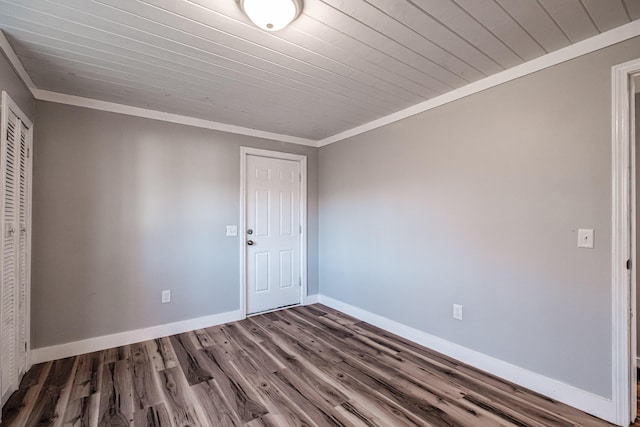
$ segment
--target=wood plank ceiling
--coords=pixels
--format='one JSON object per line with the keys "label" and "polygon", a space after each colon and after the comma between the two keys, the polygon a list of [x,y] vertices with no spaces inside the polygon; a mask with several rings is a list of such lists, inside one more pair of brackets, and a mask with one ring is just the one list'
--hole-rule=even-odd
{"label": "wood plank ceiling", "polygon": [[265,33],[252,25],[233,0],[0,0],[0,26],[37,87],[41,89],[174,113],[271,132],[318,140],[392,113],[535,58],[640,18],[640,0],[305,0],[303,14],[289,27],[277,33]]}

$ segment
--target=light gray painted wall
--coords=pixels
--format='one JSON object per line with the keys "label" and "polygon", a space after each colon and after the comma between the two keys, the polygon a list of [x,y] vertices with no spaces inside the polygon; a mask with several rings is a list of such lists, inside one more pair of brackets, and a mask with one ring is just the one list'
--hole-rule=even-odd
{"label": "light gray painted wall", "polygon": [[[468,97],[387,126],[320,149],[320,293],[510,363],[608,398],[611,394],[611,66],[640,56],[640,39],[634,39]],[[595,228],[595,249],[577,249],[577,228]],[[464,321],[452,320],[453,303],[464,305]]]}
{"label": "light gray painted wall", "polygon": [[6,91],[23,112],[25,114],[33,121],[35,105],[33,97],[28,89],[17,75],[2,51],[0,49],[0,91]]}
{"label": "light gray painted wall", "polygon": [[[36,110],[38,122],[35,131],[33,218],[32,340],[35,348],[230,311],[239,308],[239,238],[225,237],[225,225],[239,223],[240,145],[308,155],[309,294],[318,293],[317,272],[318,221],[317,216],[317,149],[45,102],[37,102]],[[160,299],[162,289],[172,289],[172,303],[162,305]]]}

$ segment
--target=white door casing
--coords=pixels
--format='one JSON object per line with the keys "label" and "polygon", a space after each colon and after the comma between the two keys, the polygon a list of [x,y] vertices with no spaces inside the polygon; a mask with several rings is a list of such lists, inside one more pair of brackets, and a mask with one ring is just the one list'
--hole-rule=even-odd
{"label": "white door casing", "polygon": [[306,157],[297,155],[241,147],[242,196],[241,223],[240,229],[241,239],[242,278],[241,309],[244,315],[257,313],[303,303],[306,292]]}
{"label": "white door casing", "polygon": [[632,235],[633,224],[632,219],[635,208],[635,189],[633,177],[637,166],[633,157],[635,141],[632,141],[631,116],[633,109],[632,94],[633,82],[632,77],[640,72],[640,59],[637,59],[612,67],[612,265],[612,415],[606,419],[623,426],[629,426],[636,403],[633,399],[636,382],[636,375],[634,371],[636,350],[633,346],[635,339],[635,302],[632,298],[633,290],[631,279],[635,274],[635,265],[629,270],[627,262],[636,256],[636,242]]}
{"label": "white door casing", "polygon": [[247,310],[249,314],[257,313],[299,303],[301,282],[300,271],[300,202],[300,166],[298,162],[250,155],[247,158],[247,281]]}

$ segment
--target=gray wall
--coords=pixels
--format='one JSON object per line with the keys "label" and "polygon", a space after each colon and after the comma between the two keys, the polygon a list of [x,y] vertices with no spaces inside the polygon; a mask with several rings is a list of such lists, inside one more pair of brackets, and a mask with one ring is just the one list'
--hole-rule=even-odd
{"label": "gray wall", "polygon": [[16,73],[0,48],[0,91],[6,91],[23,112],[25,114],[33,121],[35,105],[34,100],[30,92]]}
{"label": "gray wall", "polygon": [[[387,126],[320,149],[320,285],[321,293],[510,363],[608,398],[611,394],[611,66],[640,56],[640,39],[634,39],[522,78]],[[577,249],[577,228],[595,228],[595,249]],[[453,303],[464,305],[464,321],[452,320]]]}
{"label": "gray wall", "polygon": [[[240,145],[308,155],[309,294],[318,293],[317,268],[318,227],[317,212],[317,149],[45,102],[37,102],[36,111],[38,121],[35,131],[33,212],[32,344],[35,348],[230,311],[239,309],[239,237],[225,237],[225,225],[239,223]],[[162,289],[172,289],[172,303],[163,305],[159,302]]]}

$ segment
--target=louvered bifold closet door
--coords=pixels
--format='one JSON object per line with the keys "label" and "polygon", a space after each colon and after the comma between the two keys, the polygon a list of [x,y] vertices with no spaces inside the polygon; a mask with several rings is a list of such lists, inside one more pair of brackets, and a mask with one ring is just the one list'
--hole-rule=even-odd
{"label": "louvered bifold closet door", "polygon": [[17,389],[21,377],[28,368],[30,283],[30,239],[31,165],[30,152],[32,137],[32,124],[6,93],[2,91],[2,107],[0,163],[0,211],[2,215],[0,226],[1,245],[0,280],[0,318],[1,322],[0,339],[0,404],[4,404],[13,391]]}
{"label": "louvered bifold closet door", "polygon": [[4,173],[3,180],[3,201],[2,205],[3,225],[2,252],[2,317],[1,355],[2,373],[2,399],[6,399],[8,393],[16,388],[18,379],[18,357],[17,353],[18,321],[18,296],[16,268],[17,252],[15,225],[16,224],[16,151],[20,129],[20,121],[13,113],[9,112],[6,127],[6,138],[3,144],[2,160]]}

